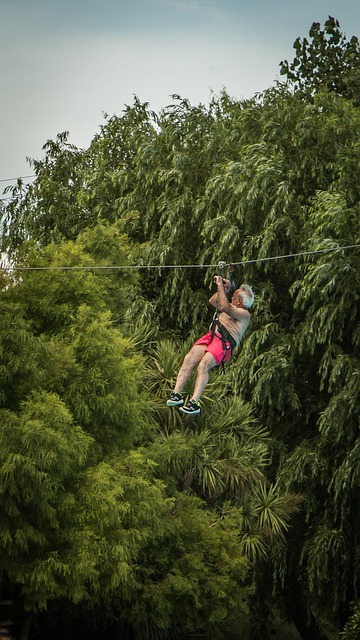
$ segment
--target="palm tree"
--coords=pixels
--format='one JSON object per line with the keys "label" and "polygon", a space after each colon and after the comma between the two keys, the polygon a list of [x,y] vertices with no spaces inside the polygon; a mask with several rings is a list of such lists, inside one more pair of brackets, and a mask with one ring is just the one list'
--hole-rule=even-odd
{"label": "palm tree", "polygon": [[291,515],[299,506],[299,497],[281,490],[278,485],[269,483],[266,478],[266,471],[269,464],[269,435],[253,416],[250,405],[231,393],[231,371],[230,366],[224,374],[215,370],[202,398],[203,410],[199,417],[184,417],[175,409],[166,407],[165,401],[174,384],[174,377],[189,345],[179,346],[175,339],[162,339],[150,347],[147,362],[146,386],[152,392],[154,416],[154,430],[146,451],[157,462],[159,475],[175,490],[190,492],[205,501],[208,509],[216,510],[222,520],[234,508],[239,511],[239,543],[241,551],[253,562],[268,555],[273,545],[279,553],[279,545],[285,550],[285,533],[288,528]]}

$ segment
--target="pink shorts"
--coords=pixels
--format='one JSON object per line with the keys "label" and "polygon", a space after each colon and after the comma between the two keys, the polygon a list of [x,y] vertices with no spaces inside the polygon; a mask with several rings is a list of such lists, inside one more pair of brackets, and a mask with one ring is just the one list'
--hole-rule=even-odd
{"label": "pink shorts", "polygon": [[205,351],[211,353],[215,359],[217,367],[222,362],[226,362],[230,358],[231,354],[231,346],[229,342],[226,342],[226,353],[224,358],[224,352],[222,340],[220,336],[216,334],[214,334],[213,340],[211,331],[210,331],[195,342],[193,346],[198,345],[208,345]]}

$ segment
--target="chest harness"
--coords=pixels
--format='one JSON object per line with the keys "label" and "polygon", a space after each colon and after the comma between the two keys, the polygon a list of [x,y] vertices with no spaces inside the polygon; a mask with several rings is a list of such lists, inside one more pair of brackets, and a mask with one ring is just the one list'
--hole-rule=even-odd
{"label": "chest harness", "polygon": [[[210,328],[211,334],[211,338],[210,342],[213,340],[215,335],[221,339],[223,350],[223,358],[221,362],[222,369],[224,372],[224,360],[226,356],[229,349],[231,349],[231,355],[236,346],[236,341],[224,326],[220,323],[219,318],[219,314],[218,305],[217,305]],[[233,291],[236,287],[235,281],[233,276],[232,265],[229,265],[229,270],[230,290],[228,291]],[[221,276],[223,276],[224,267],[228,266],[224,262],[220,262],[218,266],[219,266]]]}

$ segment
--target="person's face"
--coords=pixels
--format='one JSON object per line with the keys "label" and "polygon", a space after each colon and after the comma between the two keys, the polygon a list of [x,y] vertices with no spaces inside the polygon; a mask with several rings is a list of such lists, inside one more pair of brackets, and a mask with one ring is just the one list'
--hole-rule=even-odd
{"label": "person's face", "polygon": [[240,308],[245,308],[243,304],[242,296],[242,292],[244,291],[241,287],[235,291],[232,298],[232,304],[237,307]]}

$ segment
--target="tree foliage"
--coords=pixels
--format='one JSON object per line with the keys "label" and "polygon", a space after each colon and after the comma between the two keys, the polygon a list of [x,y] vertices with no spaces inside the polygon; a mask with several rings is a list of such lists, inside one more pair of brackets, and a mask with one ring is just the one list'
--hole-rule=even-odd
{"label": "tree foliage", "polygon": [[[114,226],[101,225],[65,242],[38,247],[27,241],[15,252],[17,268],[3,280],[0,342],[2,357],[1,377],[0,486],[1,523],[0,538],[2,583],[19,608],[44,617],[55,635],[61,608],[79,607],[95,616],[94,625],[106,619],[109,626],[119,620],[140,637],[166,637],[203,630],[219,637],[224,623],[246,614],[250,590],[246,583],[251,562],[238,541],[242,506],[233,499],[226,509],[214,491],[213,476],[217,463],[221,468],[220,487],[230,489],[250,481],[252,476],[266,481],[262,470],[267,452],[263,434],[251,436],[242,453],[252,455],[246,462],[235,449],[230,465],[231,425],[236,420],[249,422],[249,409],[242,408],[239,415],[228,419],[229,436],[224,430],[221,455],[216,450],[216,434],[211,435],[203,453],[188,432],[182,439],[182,450],[193,448],[192,458],[205,458],[191,470],[192,481],[199,491],[190,491],[190,485],[171,476],[172,460],[164,465],[167,450],[173,455],[171,437],[163,439],[163,419],[150,402],[148,383],[151,377],[139,349],[148,333],[131,331],[124,321],[136,278],[125,270],[123,275],[93,270],[95,256],[101,263],[102,247],[107,247],[106,260],[120,259],[126,249],[125,238]],[[184,478],[188,472],[189,456],[174,462]],[[57,270],[66,261],[74,270]],[[216,499],[211,509],[206,501],[209,497]],[[214,451],[207,460],[206,448]]]}
{"label": "tree foliage", "polygon": [[358,37],[352,36],[349,41],[341,31],[339,21],[329,15],[322,30],[320,22],[314,22],[309,30],[310,42],[306,37],[302,39],[298,36],[293,45],[296,55],[291,64],[286,60],[281,63],[280,74],[286,75],[287,81],[296,89],[312,95],[318,91],[320,87],[325,87],[330,91],[354,101],[358,107],[360,96],[360,50]]}

